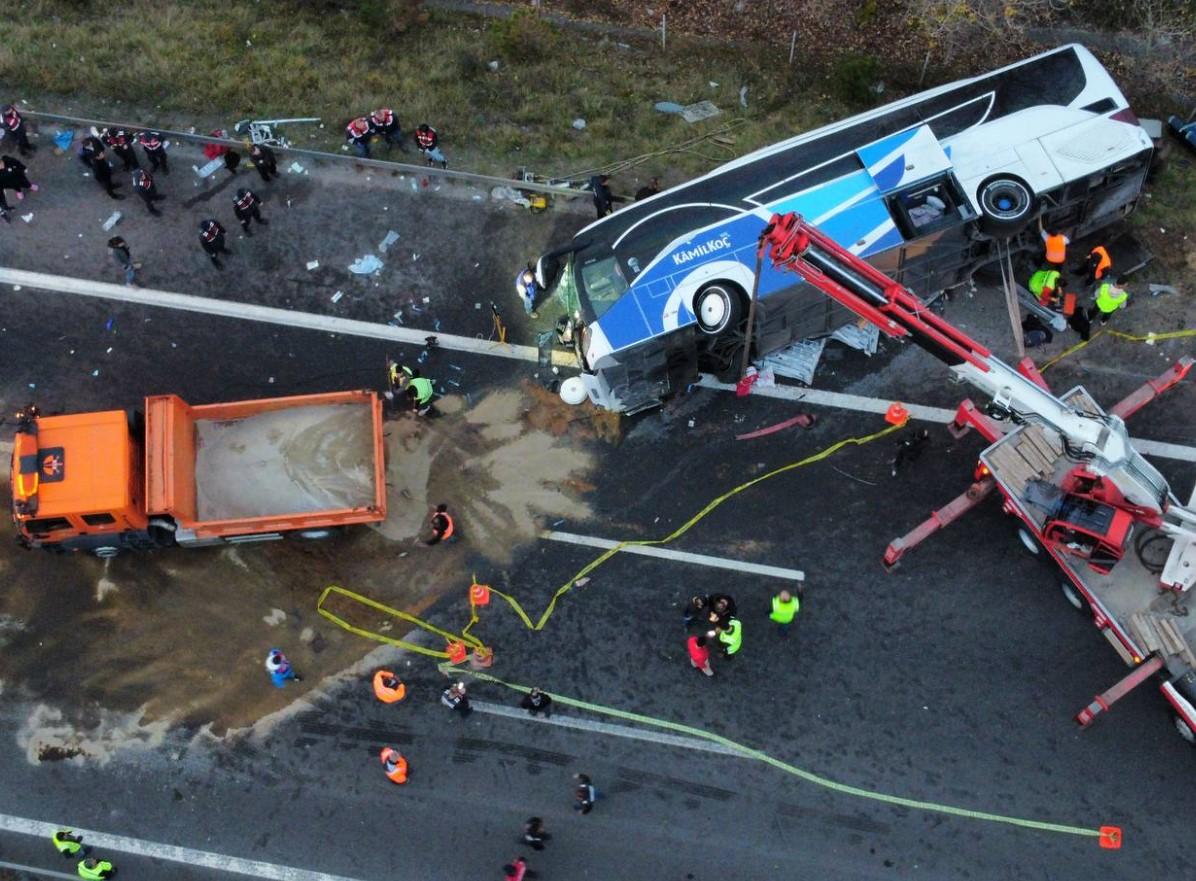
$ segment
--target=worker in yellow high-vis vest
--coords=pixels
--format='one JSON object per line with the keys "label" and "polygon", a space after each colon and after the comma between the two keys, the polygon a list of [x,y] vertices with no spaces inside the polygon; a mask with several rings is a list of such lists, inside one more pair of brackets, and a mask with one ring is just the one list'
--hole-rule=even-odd
{"label": "worker in yellow high-vis vest", "polygon": [[780,635],[786,636],[800,608],[800,598],[792,595],[788,590],[782,590],[771,598],[771,610],[769,618],[777,624]]}

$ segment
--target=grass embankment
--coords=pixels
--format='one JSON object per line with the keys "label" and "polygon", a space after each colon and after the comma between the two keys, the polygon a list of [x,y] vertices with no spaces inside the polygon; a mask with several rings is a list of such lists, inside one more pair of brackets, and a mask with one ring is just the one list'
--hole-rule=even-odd
{"label": "grass embankment", "polygon": [[[510,22],[443,14],[399,34],[389,27],[389,18],[325,9],[319,2],[229,3],[225,0],[135,0],[121,4],[92,4],[82,0],[28,0],[25,14],[10,18],[0,53],[0,80],[12,96],[34,99],[39,110],[68,106],[100,116],[118,114],[99,102],[121,101],[127,117],[162,124],[229,125],[239,119],[319,115],[328,128],[293,126],[288,133],[297,145],[339,149],[346,120],[383,104],[395,108],[408,131],[424,120],[437,127],[453,166],[508,175],[524,163],[543,175],[579,171],[661,149],[739,120],[724,143],[708,141],[645,165],[640,177],[664,173],[673,182],[787,135],[844,115],[844,106],[772,72],[777,53],[671,41],[667,54],[649,43],[623,46],[602,37],[559,31],[527,15]],[[652,109],[662,99],[684,104],[710,99],[725,112],[695,125]],[[747,110],[739,105],[739,89],[749,86]],[[575,118],[586,119],[584,131],[571,127]]]}

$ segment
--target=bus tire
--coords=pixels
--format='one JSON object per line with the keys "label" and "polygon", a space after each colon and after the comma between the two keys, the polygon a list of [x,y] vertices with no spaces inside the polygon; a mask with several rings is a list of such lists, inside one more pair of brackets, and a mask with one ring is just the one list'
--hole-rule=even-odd
{"label": "bus tire", "polygon": [[718,281],[705,286],[694,295],[693,310],[699,330],[707,336],[718,336],[738,328],[744,318],[744,295],[737,286],[727,282]]}
{"label": "bus tire", "polygon": [[1173,723],[1177,732],[1183,740],[1196,749],[1196,733],[1188,723],[1177,713],[1173,713]]}
{"label": "bus tire", "polygon": [[93,549],[92,553],[99,559],[112,559],[119,555],[121,549],[116,546],[101,546]]}
{"label": "bus tire", "polygon": [[1068,604],[1082,614],[1091,618],[1091,607],[1089,602],[1085,596],[1081,593],[1069,579],[1062,577],[1060,583],[1060,588],[1063,595]]}
{"label": "bus tire", "polygon": [[1003,173],[990,176],[981,182],[976,191],[976,200],[980,210],[979,224],[981,231],[990,236],[1004,238],[1015,235],[1027,226],[1036,216],[1038,201],[1033,191],[1025,181],[1014,175]]}

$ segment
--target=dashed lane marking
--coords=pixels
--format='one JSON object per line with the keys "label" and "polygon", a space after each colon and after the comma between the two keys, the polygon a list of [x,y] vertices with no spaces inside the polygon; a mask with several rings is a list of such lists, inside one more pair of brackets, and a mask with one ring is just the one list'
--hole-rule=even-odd
{"label": "dashed lane marking", "polygon": [[[893,399],[883,399],[790,386],[777,386],[769,388],[753,386],[751,395],[841,409],[881,414],[885,414]],[[1138,451],[1144,454],[1196,463],[1196,447],[1136,438],[1132,438],[1132,443]],[[908,403],[903,403],[913,419],[943,424],[954,421],[956,410]],[[702,387],[723,391],[735,392],[735,384],[722,383],[710,377],[703,377],[698,384]]]}
{"label": "dashed lane marking", "polygon": [[617,549],[621,552],[664,559],[745,573],[757,574],[775,578],[801,582],[805,580],[804,572],[800,570],[732,560],[724,558],[651,546],[631,545],[618,541],[557,531],[547,531],[540,534],[543,539],[603,549]]}
{"label": "dashed lane marking", "polygon": [[[99,850],[138,855],[170,862],[273,881],[362,881],[354,878],[241,858],[233,856],[101,832],[67,824],[56,824],[0,813],[0,829],[10,832],[48,838],[57,830],[68,828],[84,837],[86,844]],[[63,875],[54,875],[53,877],[74,877]]]}
{"label": "dashed lane marking", "polygon": [[[55,275],[0,267],[0,284],[38,289],[237,319],[257,321],[315,331],[393,341],[422,347],[427,336],[436,335],[441,348],[535,363],[540,355],[536,347],[514,345],[476,338],[283,309]],[[754,395],[854,411],[884,414],[890,402],[886,399],[786,386],[752,389]],[[1134,439],[1135,446],[1144,454],[1196,462],[1196,447]],[[909,403],[905,403],[913,419],[941,423],[951,422],[955,410]],[[553,366],[578,367],[574,354],[554,350],[551,354]],[[705,377],[698,383],[702,387],[732,392],[736,386]]]}

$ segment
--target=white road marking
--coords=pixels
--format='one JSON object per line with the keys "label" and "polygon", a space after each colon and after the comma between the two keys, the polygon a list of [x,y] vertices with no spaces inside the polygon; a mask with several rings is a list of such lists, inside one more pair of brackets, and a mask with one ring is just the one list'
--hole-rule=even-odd
{"label": "white road marking", "polygon": [[[594,721],[577,717],[565,716],[555,713],[550,717],[537,716],[533,717],[524,710],[494,703],[471,700],[471,708],[483,713],[596,733],[729,756],[746,757],[741,751],[712,741],[610,723]],[[695,670],[693,675],[701,675]]]}
{"label": "white road marking", "polygon": [[[769,388],[752,387],[751,395],[884,415],[893,399],[883,399],[790,386],[777,386]],[[1189,462],[1196,462],[1196,447],[1136,438],[1130,438],[1140,453]],[[920,405],[902,402],[913,419],[944,424],[954,421],[956,410]],[[723,383],[705,375],[698,384],[703,387],[717,390],[734,392],[737,387],[733,384]]]}
{"label": "white road marking", "polygon": [[23,872],[45,877],[64,879],[68,881],[77,881],[78,875],[65,873],[47,869],[2,861],[0,861],[0,868]]}
{"label": "white road marking", "polygon": [[[4,268],[0,268],[0,283],[37,289],[244,320],[250,320],[323,332],[380,339],[421,346],[428,336],[436,335],[440,348],[536,363],[539,349],[531,346],[519,346],[475,338],[404,327],[399,327],[332,316],[175,293],[147,288],[132,287],[96,281]],[[562,366],[576,366],[576,360],[572,353],[553,351],[553,363]]]}
{"label": "white road marking", "polygon": [[[538,359],[537,347],[505,344],[475,338],[343,318],[216,299],[0,267],[0,284],[11,285],[238,319],[257,321],[322,332],[387,340],[423,347],[426,336],[436,335],[441,348],[535,363]],[[753,388],[752,395],[802,402],[835,408],[882,414],[887,411],[890,400],[790,386],[778,386],[773,388]],[[1196,463],[1196,447],[1134,439],[1135,446],[1145,454]],[[913,419],[946,424],[954,418],[954,410],[904,402]],[[571,353],[553,350],[552,363],[557,366],[577,368],[576,357]],[[702,387],[733,392],[736,386],[704,377],[698,382]]]}
{"label": "white road marking", "polygon": [[[745,573],[756,574],[782,579],[801,582],[805,580],[804,572],[800,570],[732,560],[724,558],[685,552],[654,546],[629,545],[619,549],[620,552],[664,559]],[[616,548],[618,541],[557,531],[546,531],[541,533],[541,537],[548,540],[605,549]]]}
{"label": "white road marking", "polygon": [[221,872],[244,875],[270,881],[362,881],[354,878],[252,860],[216,853],[90,830],[71,825],[55,824],[0,813],[0,830],[16,833],[48,838],[57,830],[67,828],[84,837],[85,843],[98,850],[113,851],[206,868]]}

